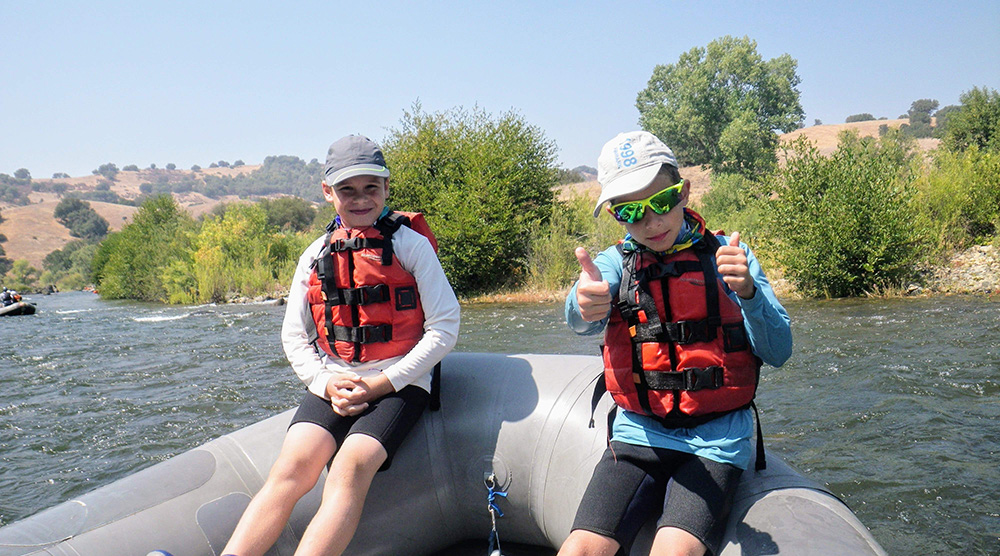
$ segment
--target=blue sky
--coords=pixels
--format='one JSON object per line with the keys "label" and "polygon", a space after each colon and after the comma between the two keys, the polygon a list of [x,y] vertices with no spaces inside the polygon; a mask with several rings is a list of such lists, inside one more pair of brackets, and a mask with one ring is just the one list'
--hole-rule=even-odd
{"label": "blue sky", "polygon": [[797,60],[805,122],[841,123],[850,114],[869,112],[878,117],[897,118],[917,99],[932,98],[944,105],[959,103],[959,95],[975,86],[1000,89],[1000,1],[935,2],[567,2],[318,2],[90,1],[43,2],[0,0],[0,173],[27,168],[36,179],[58,172],[85,176],[101,164],[203,166],[219,160],[259,163],[269,154],[323,159],[327,145],[344,134],[361,133],[381,141],[418,99],[427,113],[477,106],[494,115],[514,109],[558,145],[558,160],[564,167],[594,166],[602,143],[618,132],[637,128],[636,94],[645,87],[655,65],[675,63],[681,53],[725,35],[751,37],[766,60],[787,53]]}

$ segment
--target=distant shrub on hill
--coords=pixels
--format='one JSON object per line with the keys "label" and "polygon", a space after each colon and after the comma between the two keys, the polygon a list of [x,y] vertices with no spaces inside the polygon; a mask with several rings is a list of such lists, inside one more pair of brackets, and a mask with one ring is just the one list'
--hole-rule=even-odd
{"label": "distant shrub on hill", "polygon": [[134,164],[124,166],[121,170],[124,171],[129,171],[138,172],[139,170],[138,166]]}
{"label": "distant shrub on hill", "polygon": [[108,222],[94,211],[92,207],[86,202],[74,197],[67,197],[58,203],[52,215],[69,230],[72,236],[87,239],[98,239],[105,236],[108,230]]}
{"label": "distant shrub on hill", "polygon": [[27,179],[20,179],[16,177],[0,173],[0,202],[3,202],[15,205],[25,205],[29,203],[27,194],[31,187],[31,182],[30,177]]}
{"label": "distant shrub on hill", "polygon": [[118,173],[119,171],[118,167],[114,164],[109,162],[100,166],[96,169],[92,171],[92,174],[104,176],[106,178],[113,181]]}
{"label": "distant shrub on hill", "polygon": [[557,168],[557,182],[562,185],[585,181],[585,178],[579,173],[575,171],[562,168]]}
{"label": "distant shrub on hill", "polygon": [[295,156],[281,155],[267,157],[259,168],[252,173],[233,176],[204,176],[204,186],[199,191],[210,197],[217,198],[224,195],[237,195],[241,197],[261,196],[275,194],[294,195],[309,200],[322,201],[321,189],[319,185],[322,179],[322,166],[315,158],[308,163]]}
{"label": "distant shrub on hill", "polygon": [[872,114],[868,113],[863,113],[859,114],[855,114],[847,117],[845,123],[861,122],[866,121],[872,121],[876,119]]}

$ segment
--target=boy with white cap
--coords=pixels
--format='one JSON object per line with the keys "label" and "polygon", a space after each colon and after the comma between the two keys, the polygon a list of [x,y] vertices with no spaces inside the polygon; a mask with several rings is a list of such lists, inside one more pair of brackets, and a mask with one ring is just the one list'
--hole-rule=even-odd
{"label": "boy with white cap", "polygon": [[313,488],[324,467],[329,467],[321,505],[302,537],[295,554],[341,555],[357,528],[367,492],[376,473],[389,467],[395,452],[431,400],[432,369],[455,345],[459,331],[460,307],[436,255],[434,239],[421,214],[397,213],[386,208],[390,173],[379,146],[364,136],[351,135],[334,142],[328,150],[322,185],[324,196],[336,208],[337,216],[327,229],[301,256],[291,285],[281,335],[286,357],[308,388],[287,432],[283,447],[262,489],[251,502],[222,554],[241,556],[263,555],[279,536],[297,501]]}
{"label": "boy with white cap", "polygon": [[[583,247],[576,250],[582,273],[566,299],[566,320],[578,334],[595,334],[604,330],[604,380],[618,407],[612,427],[609,446],[598,465],[580,505],[571,533],[558,554],[612,555],[627,550],[646,518],[659,514],[652,554],[718,554],[737,481],[752,457],[753,418],[750,409],[758,381],[761,361],[779,367],[790,357],[792,342],[788,315],[776,298],[752,251],[739,241],[739,234],[718,237],[706,231],[704,220],[687,206],[691,184],[680,177],[673,151],[645,130],[620,134],[603,146],[597,165],[602,190],[594,211],[596,218],[602,205],[626,228],[625,240],[592,258]],[[758,468],[764,464],[758,427]]]}

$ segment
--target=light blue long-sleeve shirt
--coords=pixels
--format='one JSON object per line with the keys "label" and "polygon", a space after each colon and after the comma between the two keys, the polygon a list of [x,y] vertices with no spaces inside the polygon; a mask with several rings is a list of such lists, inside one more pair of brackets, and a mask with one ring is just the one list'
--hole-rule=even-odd
{"label": "light blue long-sleeve shirt", "polygon": [[[618,410],[612,429],[612,440],[691,453],[719,462],[732,464],[742,469],[748,467],[752,451],[753,417],[750,409],[733,412],[693,428],[665,428],[655,419],[628,410]],[[776,298],[772,288],[751,250],[741,241],[741,245],[747,255],[748,267],[756,288],[754,298],[744,300],[723,284],[725,293],[740,306],[749,340],[754,353],[767,364],[776,367],[780,366],[791,356],[792,338],[788,314]],[[623,258],[616,246],[612,246],[597,255],[593,260],[616,299],[623,275]],[[576,298],[576,283],[567,296],[565,310],[566,320],[571,329],[582,335],[593,335],[602,332],[607,324],[607,317],[594,323],[582,320]],[[729,237],[719,237],[723,244],[728,244]]]}

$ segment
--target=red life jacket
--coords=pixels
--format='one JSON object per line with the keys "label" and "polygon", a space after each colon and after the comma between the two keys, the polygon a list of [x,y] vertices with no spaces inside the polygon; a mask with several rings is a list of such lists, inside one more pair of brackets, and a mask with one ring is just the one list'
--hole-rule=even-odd
{"label": "red life jacket", "polygon": [[617,303],[612,310],[606,331],[603,351],[607,389],[619,406],[634,412],[655,417],[666,427],[692,427],[734,410],[749,407],[755,396],[761,362],[752,352],[739,305],[727,296],[712,257],[720,241],[708,232],[703,239],[691,247],[670,255],[661,255],[645,250],[623,252],[623,275]]}
{"label": "red life jacket", "polygon": [[350,362],[367,362],[404,355],[414,347],[423,335],[424,316],[414,277],[402,267],[392,248],[392,235],[404,224],[428,238],[436,251],[438,244],[421,213],[390,212],[369,228],[349,229],[331,223],[323,249],[314,262],[307,295],[317,333],[316,346],[329,354]]}

